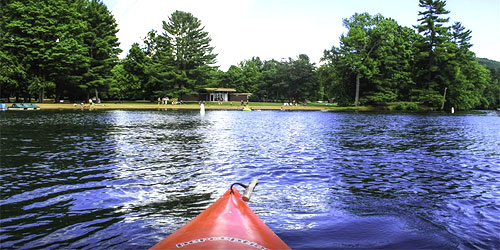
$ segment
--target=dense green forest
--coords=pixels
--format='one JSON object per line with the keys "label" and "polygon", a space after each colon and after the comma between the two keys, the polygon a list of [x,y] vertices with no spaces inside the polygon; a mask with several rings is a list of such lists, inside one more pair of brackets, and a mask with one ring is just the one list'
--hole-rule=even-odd
{"label": "dense green forest", "polygon": [[190,13],[179,11],[172,13],[162,24],[161,30],[152,30],[130,48],[125,58],[119,59],[118,25],[107,7],[100,0],[78,0],[74,1],[52,0],[4,0],[0,7],[0,98],[7,101],[12,97],[19,101],[41,100],[52,97],[56,102],[60,100],[82,101],[92,97],[110,100],[155,100],[159,97],[180,97],[184,95],[195,95],[202,89],[208,87],[234,88],[239,92],[249,92],[253,101],[328,101],[343,105],[384,105],[391,102],[415,102],[438,109],[452,106],[460,110],[479,108],[500,108],[500,63],[486,59],[478,59],[471,50],[471,32],[458,22],[450,24],[445,0],[419,0],[419,19],[413,27],[400,26],[395,20],[378,14],[358,13],[342,20],[347,32],[340,35],[340,45],[325,50],[319,66],[312,63],[307,55],[303,54],[279,61],[273,60],[263,61],[257,56],[233,65],[225,72],[215,66],[217,55],[213,51],[210,35],[205,31],[201,21]]}
{"label": "dense green forest", "polygon": [[75,1],[55,0],[40,1],[36,0],[25,0],[21,1],[7,0],[1,2],[0,11],[2,18],[0,22],[0,59],[1,63],[0,74],[0,97],[11,97],[30,99],[34,97],[40,100],[46,97],[53,97],[57,100],[65,98],[82,100],[90,95],[91,90],[96,97],[100,91],[106,92],[113,79],[112,69],[119,62],[118,55],[121,51],[118,47],[117,30],[117,24],[105,5],[99,1],[79,0]]}

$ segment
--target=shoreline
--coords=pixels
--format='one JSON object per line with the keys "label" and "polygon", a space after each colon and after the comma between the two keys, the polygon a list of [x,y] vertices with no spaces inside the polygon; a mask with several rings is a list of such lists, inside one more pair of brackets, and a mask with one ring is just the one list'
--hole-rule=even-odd
{"label": "shoreline", "polygon": [[[268,103],[253,103],[256,105],[249,105],[252,109],[252,111],[268,111],[272,110],[279,111],[309,111],[332,112],[391,112],[428,113],[450,113],[442,110],[437,110],[427,107],[421,107],[417,110],[403,110],[394,108],[394,106],[387,106],[383,107],[377,106],[344,106],[322,105],[311,105],[305,106],[301,105],[295,106],[284,106],[272,102],[270,106]],[[104,103],[93,105],[91,109],[89,109],[89,104],[85,104],[83,109],[78,105],[75,107],[73,103],[34,103],[41,108],[37,110],[68,110],[81,111],[86,110],[88,111],[101,110],[159,110],[163,111],[170,110],[200,110],[200,105],[191,103],[175,105],[169,104],[163,104],[159,105],[154,103]],[[205,110],[225,110],[242,111],[245,106],[225,104],[220,105],[216,104],[205,104]],[[488,111],[488,110],[469,110],[468,112],[475,112]],[[497,115],[500,116],[500,110],[489,110],[496,112]],[[14,111],[25,111],[23,110],[11,110]]]}
{"label": "shoreline", "polygon": [[[103,103],[90,106],[86,103],[83,108],[79,104],[75,106],[71,103],[35,103],[42,110],[89,110],[89,106],[91,110],[166,110],[199,110],[200,106],[197,104],[180,104],[176,105],[168,104],[160,104],[160,105],[153,103],[150,104],[146,103]],[[281,110],[282,108],[287,111],[375,111],[376,109],[372,107],[361,106],[357,107],[340,107],[323,105],[319,106],[312,105],[310,106],[304,106],[300,105],[296,106],[269,105],[256,103],[248,105],[254,110]],[[242,110],[244,106],[224,104],[220,105],[216,104],[205,104],[205,110]]]}
{"label": "shoreline", "polygon": [[[260,110],[272,110],[295,111],[312,111],[335,112],[447,112],[434,109],[430,107],[419,105],[410,106],[411,109],[407,107],[405,102],[388,103],[387,105],[375,106],[368,105],[366,106],[340,106],[324,103],[310,103],[305,106],[300,104],[296,106],[286,106],[281,103],[252,102],[248,105],[253,111]],[[47,102],[43,103],[32,103],[39,106],[41,110],[200,110],[200,105],[197,103],[187,103],[174,105],[172,104],[162,104],[143,102],[126,102],[122,103],[110,102],[104,102],[99,104],[95,104],[91,106],[87,103],[82,108],[80,104],[72,103],[52,103]],[[239,104],[234,104],[230,102],[226,102],[219,105],[217,102],[207,102],[205,105],[205,110],[243,110],[244,107]]]}

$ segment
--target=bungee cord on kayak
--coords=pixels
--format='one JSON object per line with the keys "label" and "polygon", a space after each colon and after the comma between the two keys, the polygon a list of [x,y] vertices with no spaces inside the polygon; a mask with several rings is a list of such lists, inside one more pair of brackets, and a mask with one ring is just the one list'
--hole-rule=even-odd
{"label": "bungee cord on kayak", "polygon": [[258,179],[254,177],[249,185],[245,185],[241,183],[234,183],[230,186],[231,194],[233,194],[234,193],[233,188],[234,185],[239,185],[245,188],[244,194],[242,198],[245,202],[248,202],[254,189],[258,184]]}

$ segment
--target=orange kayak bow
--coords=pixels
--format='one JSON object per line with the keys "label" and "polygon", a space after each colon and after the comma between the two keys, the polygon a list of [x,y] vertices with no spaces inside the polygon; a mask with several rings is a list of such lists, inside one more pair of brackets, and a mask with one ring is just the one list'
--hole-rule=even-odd
{"label": "orange kayak bow", "polygon": [[[227,192],[212,205],[192,220],[169,236],[152,247],[151,250],[160,249],[262,249],[290,249],[250,208],[243,200],[237,189],[231,186]],[[248,199],[245,192],[245,200],[249,200]]]}

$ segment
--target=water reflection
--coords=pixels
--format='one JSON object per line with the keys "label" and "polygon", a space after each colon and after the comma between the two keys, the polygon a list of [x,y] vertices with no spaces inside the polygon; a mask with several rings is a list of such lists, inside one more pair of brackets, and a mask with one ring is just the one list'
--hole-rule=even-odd
{"label": "water reflection", "polygon": [[493,113],[445,115],[437,114],[382,114],[360,113],[207,111],[204,117],[197,111],[79,111],[1,112],[1,199],[0,238],[3,248],[111,248],[128,249],[147,248],[175,230],[199,213],[221,195],[233,181],[246,181],[258,176],[260,182],[250,205],[259,216],[293,248],[494,248],[499,246],[498,232],[500,159],[500,119]]}

